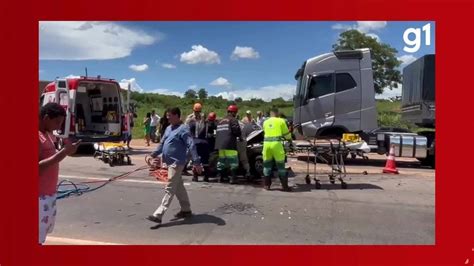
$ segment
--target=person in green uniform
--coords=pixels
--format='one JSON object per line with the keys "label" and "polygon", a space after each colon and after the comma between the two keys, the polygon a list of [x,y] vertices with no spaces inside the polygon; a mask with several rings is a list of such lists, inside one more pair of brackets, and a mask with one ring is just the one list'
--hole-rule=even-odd
{"label": "person in green uniform", "polygon": [[288,179],[285,167],[285,150],[282,141],[286,140],[291,142],[291,135],[284,119],[278,117],[278,109],[272,109],[270,115],[271,117],[263,122],[264,139],[262,155],[264,167],[264,189],[269,190],[271,185],[271,179],[273,164],[275,163],[278,169],[278,174],[284,191],[291,191],[291,189],[288,185]]}
{"label": "person in green uniform", "polygon": [[218,151],[219,160],[218,158],[217,168],[220,174],[220,181],[223,182],[227,180],[227,176],[228,168],[230,168],[232,176],[231,177],[231,184],[237,184],[237,171],[239,164],[237,148],[237,141],[240,141],[242,136],[240,126],[236,117],[239,108],[235,105],[231,105],[227,107],[228,115],[218,122],[216,133],[216,138],[215,147]]}

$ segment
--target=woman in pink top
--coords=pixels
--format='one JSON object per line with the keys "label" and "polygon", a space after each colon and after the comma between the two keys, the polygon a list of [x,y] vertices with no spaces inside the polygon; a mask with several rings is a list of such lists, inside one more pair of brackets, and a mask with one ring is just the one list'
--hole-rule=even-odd
{"label": "woman in pink top", "polygon": [[59,129],[64,121],[66,113],[63,107],[56,103],[49,103],[41,108],[39,120],[39,244],[44,243],[47,234],[52,232],[54,225],[56,213],[56,200],[57,184],[59,173],[59,162],[67,156],[76,152],[79,142],[73,143],[66,143],[64,147],[61,151],[57,151],[55,147],[55,137],[52,132]]}

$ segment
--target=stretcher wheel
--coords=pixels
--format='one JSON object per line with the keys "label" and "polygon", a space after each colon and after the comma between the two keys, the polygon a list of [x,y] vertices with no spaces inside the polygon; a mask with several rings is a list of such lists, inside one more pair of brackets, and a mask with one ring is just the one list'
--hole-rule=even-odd
{"label": "stretcher wheel", "polygon": [[317,181],[315,184],[315,188],[317,189],[321,189],[321,187],[322,187],[320,182]]}
{"label": "stretcher wheel", "polygon": [[109,161],[108,162],[111,167],[113,167],[115,162],[115,159],[113,158],[109,158]]}
{"label": "stretcher wheel", "polygon": [[127,157],[127,164],[130,165],[132,164],[131,158],[128,156]]}
{"label": "stretcher wheel", "polygon": [[347,183],[343,182],[341,182],[341,188],[343,189],[347,189]]}
{"label": "stretcher wheel", "polygon": [[306,184],[309,184],[307,185],[311,184],[311,180],[309,175],[306,175],[305,180]]}

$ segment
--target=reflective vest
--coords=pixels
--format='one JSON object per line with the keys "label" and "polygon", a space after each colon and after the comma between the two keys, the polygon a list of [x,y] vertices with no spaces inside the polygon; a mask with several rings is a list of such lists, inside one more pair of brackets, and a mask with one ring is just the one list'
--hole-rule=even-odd
{"label": "reflective vest", "polygon": [[284,139],[289,140],[291,140],[291,135],[289,131],[285,120],[281,118],[276,117],[272,117],[268,119],[263,123],[264,139],[264,141],[280,141]]}
{"label": "reflective vest", "polygon": [[221,149],[228,150],[237,150],[237,138],[241,138],[241,132],[240,127],[238,122],[235,118],[228,116],[220,121],[217,126],[216,135],[216,139],[215,148],[219,150]]}

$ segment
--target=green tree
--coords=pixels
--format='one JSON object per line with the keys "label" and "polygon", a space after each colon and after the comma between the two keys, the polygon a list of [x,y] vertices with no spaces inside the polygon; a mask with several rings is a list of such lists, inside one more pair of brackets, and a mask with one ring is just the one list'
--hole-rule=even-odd
{"label": "green tree", "polygon": [[189,99],[195,99],[197,98],[196,91],[195,91],[191,89],[187,90],[184,94],[184,98]]}
{"label": "green tree", "polygon": [[277,98],[271,100],[271,104],[276,107],[283,107],[287,106],[287,102],[281,97]]}
{"label": "green tree", "polygon": [[204,100],[207,99],[208,95],[208,93],[205,88],[200,88],[202,89],[199,89],[198,93],[197,93],[200,100]]}
{"label": "green tree", "polygon": [[240,97],[236,97],[238,98],[235,98],[235,102],[238,103],[242,103],[243,101],[244,100]]}
{"label": "green tree", "polygon": [[397,51],[396,49],[387,44],[378,42],[375,38],[369,36],[356,30],[349,30],[341,33],[337,42],[333,47],[334,51],[341,50],[346,50],[362,48],[368,48],[371,50],[375,92],[379,94],[383,93],[384,88],[388,88],[390,89],[397,88],[399,83],[401,83],[401,74],[398,68],[401,63],[396,57]]}

